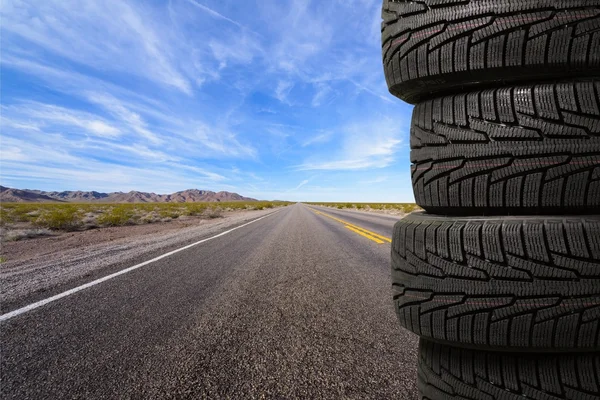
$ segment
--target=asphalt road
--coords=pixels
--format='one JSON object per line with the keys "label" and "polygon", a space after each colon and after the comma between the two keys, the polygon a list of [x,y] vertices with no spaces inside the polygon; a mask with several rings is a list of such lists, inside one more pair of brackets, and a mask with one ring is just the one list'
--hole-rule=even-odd
{"label": "asphalt road", "polygon": [[[4,399],[139,398],[294,398],[415,399],[417,337],[398,327],[391,300],[390,265],[390,244],[373,235],[390,238],[394,217],[319,208],[321,215],[304,205],[297,204],[237,230],[0,323],[1,354],[0,397]],[[349,228],[348,224],[372,233]]]}

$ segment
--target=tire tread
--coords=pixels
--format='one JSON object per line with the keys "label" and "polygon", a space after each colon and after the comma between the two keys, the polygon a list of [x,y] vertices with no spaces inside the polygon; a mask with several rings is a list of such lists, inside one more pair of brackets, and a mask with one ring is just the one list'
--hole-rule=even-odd
{"label": "tire tread", "polygon": [[411,132],[412,181],[417,203],[427,211],[438,213],[502,213],[521,214],[544,213],[600,213],[600,80],[521,86],[460,94],[423,102],[414,108]]}
{"label": "tire tread", "polygon": [[591,400],[600,398],[600,357],[599,353],[561,354],[525,354],[482,352],[452,347],[431,342],[422,339],[419,346],[418,383],[421,399],[438,400],[458,399],[463,400],[519,400],[526,398],[544,400]]}
{"label": "tire tread", "polygon": [[484,219],[464,217],[446,218],[431,216],[424,213],[413,213],[398,222],[394,228],[392,242],[392,276],[395,306],[401,325],[421,336],[442,342],[455,343],[460,346],[496,349],[550,350],[561,351],[600,349],[600,217],[499,217]]}
{"label": "tire tread", "polygon": [[570,76],[597,75],[600,70],[600,55],[592,50],[600,48],[600,0],[571,0],[567,2],[559,2],[552,0],[483,0],[439,1],[434,0],[412,1],[384,0],[382,14],[382,50],[385,74],[391,93],[406,101],[414,104],[441,92],[451,92],[466,86],[474,87],[501,82],[522,82],[529,79],[551,79]]}

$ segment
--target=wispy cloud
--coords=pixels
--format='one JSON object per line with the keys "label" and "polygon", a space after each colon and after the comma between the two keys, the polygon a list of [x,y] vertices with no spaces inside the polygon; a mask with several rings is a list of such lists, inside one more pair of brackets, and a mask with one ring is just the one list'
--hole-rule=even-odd
{"label": "wispy cloud", "polygon": [[128,109],[114,97],[106,94],[90,93],[87,99],[91,102],[100,105],[116,118],[117,118],[129,126],[132,130],[151,142],[158,145],[164,141],[147,128],[147,124],[140,115]]}
{"label": "wispy cloud", "polygon": [[263,53],[263,50],[259,42],[254,38],[246,34],[242,33],[226,40],[220,40],[214,39],[209,42],[209,46],[215,59],[218,61],[220,70],[231,64],[250,64],[255,58]]}
{"label": "wispy cloud", "polygon": [[212,151],[223,155],[239,157],[247,157],[252,158],[256,157],[257,153],[254,147],[246,144],[242,144],[234,134],[225,128],[211,127],[201,123],[195,122],[194,129],[192,136],[197,143]]}
{"label": "wispy cloud", "polygon": [[[116,190],[129,190],[133,188],[142,188],[149,191],[158,191],[186,187],[195,187],[199,184],[209,185],[226,180],[224,176],[198,167],[188,166],[169,155],[137,145],[123,145],[107,142],[90,142],[82,149],[79,142],[62,135],[50,135],[42,133],[21,138],[3,137],[3,163],[2,180],[4,184],[19,181],[34,185],[48,179],[59,187]],[[97,149],[97,157],[89,157],[89,150]],[[4,157],[4,150],[8,150],[9,157]],[[125,158],[130,160],[125,164],[121,161]]]}
{"label": "wispy cloud", "polygon": [[191,4],[209,15],[213,17],[221,20],[226,21],[240,28],[245,28],[243,25],[236,21],[230,18],[225,16],[211,8],[208,7],[195,0],[187,0],[187,2]]}
{"label": "wispy cloud", "polygon": [[[39,131],[42,125],[53,125],[63,127],[69,126],[82,129],[86,132],[102,137],[111,138],[119,137],[122,133],[120,130],[102,118],[90,113],[76,110],[69,109],[62,107],[34,102],[26,102],[18,106],[14,105],[3,108],[2,124],[10,128],[33,130]],[[6,118],[7,114],[14,118],[22,118],[26,122],[18,122]]]}
{"label": "wispy cloud", "polygon": [[288,105],[292,105],[292,104],[288,99],[289,94],[292,89],[294,85],[294,83],[290,81],[286,80],[280,80],[277,84],[277,86],[275,90],[275,96],[280,102]]}
{"label": "wispy cloud", "polygon": [[302,141],[301,146],[304,147],[326,143],[331,140],[333,136],[333,132],[331,131],[327,131],[329,132],[323,132],[308,138]]}
{"label": "wispy cloud", "polygon": [[301,182],[295,187],[287,191],[289,192],[287,193],[296,191],[298,190],[309,183],[310,181],[310,179],[306,179]]}
{"label": "wispy cloud", "polygon": [[2,68],[2,103],[0,123],[3,150],[2,179],[13,185],[57,189],[70,187],[115,190],[146,189],[154,192],[195,187],[248,190],[254,197],[265,198],[272,196],[307,200],[309,196],[343,199],[361,192],[361,185],[373,189],[372,170],[378,170],[378,176],[389,176],[391,168],[409,164],[406,146],[411,107],[389,96],[381,68],[379,0],[349,0],[344,4],[311,0],[270,0],[245,2],[196,0],[173,0],[158,2],[108,0],[79,2],[20,0],[5,0],[0,7],[2,34],[0,63]]}
{"label": "wispy cloud", "polygon": [[295,167],[299,170],[343,170],[378,169],[390,166],[395,160],[396,153],[402,142],[402,130],[395,121],[385,118],[348,125],[344,130],[344,138],[340,149],[325,160],[313,158]]}
{"label": "wispy cloud", "polygon": [[326,84],[316,84],[316,92],[314,95],[311,103],[313,107],[317,107],[321,106],[323,102],[327,100],[328,96],[332,93],[332,90],[330,86]]}
{"label": "wispy cloud", "polygon": [[181,72],[174,49],[171,45],[174,39],[154,15],[146,9],[122,1],[110,0],[103,2],[64,2],[56,0],[49,0],[44,2],[6,0],[0,12],[3,23],[3,40],[18,46],[32,44],[52,53],[95,69],[115,71],[126,74],[135,74],[162,84],[171,86],[187,94],[191,94],[192,90],[190,82]]}

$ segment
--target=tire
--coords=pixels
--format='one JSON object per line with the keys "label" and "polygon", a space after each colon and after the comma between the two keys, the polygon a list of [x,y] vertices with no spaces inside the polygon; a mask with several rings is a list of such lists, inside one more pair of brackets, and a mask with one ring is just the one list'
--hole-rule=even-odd
{"label": "tire", "polygon": [[538,81],[569,77],[598,76],[600,69],[600,0],[418,0],[383,0],[382,47],[384,70],[389,89],[392,94],[412,104],[440,95],[487,87],[496,87],[517,82]]}
{"label": "tire", "polygon": [[600,214],[600,80],[522,86],[473,92],[430,100],[417,105],[414,110],[411,131],[412,180],[417,204],[431,213],[460,215],[513,214]]}
{"label": "tire", "polygon": [[418,386],[421,400],[521,400],[526,399],[549,400],[555,399],[572,400],[596,400],[600,398],[600,353],[562,354],[535,354],[480,352],[437,344],[421,339],[419,347],[418,376]]}
{"label": "tire", "polygon": [[392,242],[392,274],[395,308],[402,326],[427,339],[458,346],[503,351],[547,351],[600,350],[600,216],[569,217],[442,217],[419,212],[408,215],[394,226]]}

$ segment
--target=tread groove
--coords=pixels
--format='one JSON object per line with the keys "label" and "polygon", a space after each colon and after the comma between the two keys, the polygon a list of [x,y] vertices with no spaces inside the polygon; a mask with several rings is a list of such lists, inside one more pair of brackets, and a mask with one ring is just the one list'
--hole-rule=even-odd
{"label": "tread groove", "polygon": [[550,80],[568,77],[597,76],[600,72],[600,58],[592,56],[594,45],[600,39],[595,36],[600,18],[600,0],[572,0],[563,3],[550,0],[523,1],[501,0],[485,0],[458,2],[439,2],[435,0],[427,0],[421,3],[399,3],[392,0],[383,0],[382,51],[384,69],[390,92],[404,100],[414,104],[435,95],[459,91],[466,87],[480,88],[484,85],[493,86],[503,82],[510,84],[530,80]]}
{"label": "tread groove", "polygon": [[[592,251],[591,237],[600,237],[600,216],[542,217],[492,217],[481,219],[474,217],[440,217],[423,213],[413,213],[398,222],[394,227],[392,259],[392,278],[394,286],[403,288],[393,298],[401,325],[432,340],[456,343],[460,346],[508,350],[546,351],[599,350],[600,326],[595,315],[600,312],[600,255]],[[480,321],[487,321],[483,344],[477,339],[476,330],[483,328]],[[399,233],[404,230],[413,231],[403,242]],[[570,326],[572,330],[565,334],[565,326]],[[403,256],[398,252],[398,248],[404,248]]]}
{"label": "tread groove", "polygon": [[592,400],[598,398],[600,377],[600,353],[552,354],[495,353],[462,349],[431,342],[421,339],[419,345],[419,353],[417,377],[420,399],[485,400],[519,400],[526,398],[549,400],[553,399],[568,400]]}
{"label": "tread groove", "polygon": [[[444,214],[600,214],[600,196],[594,196],[597,177],[594,172],[600,165],[600,96],[598,92],[599,80],[589,80],[502,88],[445,97],[421,103],[414,108],[411,135],[412,182],[417,203],[429,212]],[[466,117],[465,122],[459,110],[463,109]]]}

